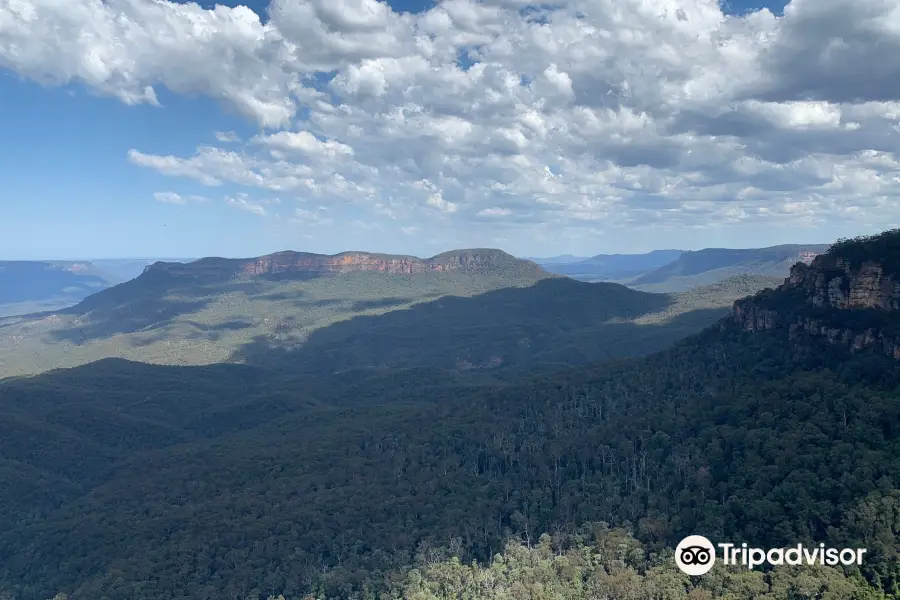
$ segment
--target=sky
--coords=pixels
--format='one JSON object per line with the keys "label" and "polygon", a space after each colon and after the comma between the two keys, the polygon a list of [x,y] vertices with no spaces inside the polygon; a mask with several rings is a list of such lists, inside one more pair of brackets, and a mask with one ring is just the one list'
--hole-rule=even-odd
{"label": "sky", "polygon": [[661,248],[758,247],[783,243],[819,243],[896,227],[900,219],[900,3],[888,0],[794,0],[790,4],[740,0],[562,0],[536,5],[524,0],[281,0],[199,4],[147,0],[0,0],[0,259],[40,259],[199,256],[255,256],[285,249],[327,253],[362,250],[430,256],[452,248],[497,247],[521,256],[642,252]]}

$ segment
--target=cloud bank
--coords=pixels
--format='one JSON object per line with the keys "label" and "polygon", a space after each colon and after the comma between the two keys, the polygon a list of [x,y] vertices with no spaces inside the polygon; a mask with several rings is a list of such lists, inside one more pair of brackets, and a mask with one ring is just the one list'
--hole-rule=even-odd
{"label": "cloud bank", "polygon": [[[214,134],[220,146],[200,146],[189,156],[146,154],[136,147],[127,158],[134,164],[213,187],[233,183],[251,194],[276,194],[295,203],[284,219],[311,227],[328,221],[317,207],[337,207],[365,222],[391,223],[407,235],[418,235],[439,222],[449,230],[485,227],[531,235],[549,231],[746,226],[816,227],[840,222],[870,226],[900,221],[900,128],[900,4],[883,0],[793,0],[779,18],[765,10],[741,16],[725,15],[715,0],[567,0],[536,6],[522,0],[444,0],[420,14],[400,13],[375,0],[271,0],[266,23],[246,7],[207,9],[163,0],[19,0],[0,4],[0,66],[46,84],[77,82],[129,104],[157,102],[156,90],[163,86],[176,93],[201,93],[229,106],[261,129],[247,141],[227,131]],[[269,213],[261,204],[241,195],[229,203],[261,216]]]}

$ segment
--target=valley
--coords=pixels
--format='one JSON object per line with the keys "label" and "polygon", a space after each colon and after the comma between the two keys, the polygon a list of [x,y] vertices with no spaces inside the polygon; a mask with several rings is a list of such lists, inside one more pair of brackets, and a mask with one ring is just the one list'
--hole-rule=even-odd
{"label": "valley", "polygon": [[[535,297],[544,321],[567,314],[566,328],[600,337],[606,320],[631,318],[631,327],[650,327],[675,307],[663,296],[544,275],[522,264],[521,287],[420,302],[407,309],[363,316],[365,327],[337,333],[314,353],[202,366],[151,365],[112,358],[36,376],[0,380],[2,520],[16,525],[0,534],[0,582],[23,599],[45,598],[62,591],[74,598],[145,598],[232,595],[344,598],[367,594],[428,594],[442,577],[478,560],[454,589],[465,595],[497,565],[497,553],[513,563],[615,547],[645,548],[632,559],[603,564],[592,583],[626,595],[614,573],[632,578],[634,589],[684,600],[754,587],[752,598],[890,598],[900,587],[899,498],[900,366],[882,348],[835,344],[822,337],[794,335],[790,323],[817,312],[817,289],[801,282],[840,275],[883,295],[865,327],[888,331],[896,317],[893,258],[881,246],[900,247],[900,232],[886,232],[882,237],[841,242],[773,290],[755,292],[769,280],[748,275],[681,299],[702,307],[713,298],[749,295],[704,325],[695,320],[669,348],[646,356],[565,364],[569,358],[498,378],[490,369],[448,367],[449,353],[428,354],[438,338],[409,338],[396,328],[409,311],[424,310],[415,330],[424,336],[426,322],[459,345],[491,346],[490,337],[533,309],[516,304]],[[824,542],[870,548],[870,556],[860,571],[822,570],[802,576],[788,569],[742,574],[714,570],[723,578],[690,582],[671,570],[671,549],[687,532],[719,539],[742,539],[760,546]],[[747,303],[774,306],[785,316],[762,328],[747,326]],[[853,307],[836,299],[828,318],[861,335]],[[90,303],[101,316],[113,308],[99,294]],[[807,596],[778,591],[800,585],[813,586]],[[486,300],[493,294],[512,294],[497,305]],[[329,355],[343,344],[353,355]],[[464,316],[471,323],[454,338]],[[609,304],[585,309],[601,297]],[[493,317],[479,323],[482,309]]]}
{"label": "valley", "polygon": [[139,276],[145,267],[157,261],[153,259],[96,259],[76,261],[0,261],[0,318],[42,312],[50,312],[70,307],[94,293]]}
{"label": "valley", "polygon": [[0,600],[900,600],[900,18],[900,0],[0,0]]}
{"label": "valley", "polygon": [[729,309],[733,300],[779,282],[773,278],[741,277],[681,294],[652,294],[609,283],[584,283],[548,273],[537,265],[495,250],[476,249],[452,252],[428,261],[363,253],[334,257],[285,253],[252,259],[205,259],[191,263],[156,263],[137,278],[96,294],[70,308],[46,314],[0,318],[0,376],[35,374],[49,369],[76,366],[110,356],[157,364],[195,365],[235,362],[270,366],[281,362],[317,375],[352,368],[380,368],[416,365],[465,370],[498,370],[572,364],[644,354],[658,350],[713,323]]}
{"label": "valley", "polygon": [[603,281],[620,283],[637,290],[661,293],[680,293],[702,286],[713,285],[737,276],[752,276],[784,279],[788,274],[790,267],[797,262],[809,263],[815,256],[828,250],[828,244],[805,245],[788,244],[764,248],[741,249],[709,248],[695,251],[659,250],[644,254],[626,255],[598,255],[589,259],[571,260],[563,258],[554,259],[544,265],[549,271],[584,281]]}

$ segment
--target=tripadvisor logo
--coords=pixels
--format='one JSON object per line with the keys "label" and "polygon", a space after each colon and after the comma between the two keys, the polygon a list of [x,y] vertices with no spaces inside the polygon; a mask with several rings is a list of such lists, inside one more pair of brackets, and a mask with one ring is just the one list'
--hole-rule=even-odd
{"label": "tripadvisor logo", "polygon": [[675,562],[679,569],[686,574],[695,576],[704,574],[711,570],[717,559],[717,550],[722,563],[726,565],[742,565],[750,569],[766,564],[774,566],[785,565],[861,565],[866,549],[855,548],[826,548],[824,544],[812,547],[806,547],[801,544],[788,548],[775,548],[767,550],[760,548],[751,548],[746,544],[720,543],[715,545],[707,538],[697,535],[692,535],[683,539],[675,549]]}
{"label": "tripadvisor logo", "polygon": [[702,536],[696,535],[692,535],[683,539],[676,548],[675,553],[675,561],[680,570],[689,575],[702,575],[708,572],[713,566],[716,559],[715,548],[710,540]]}

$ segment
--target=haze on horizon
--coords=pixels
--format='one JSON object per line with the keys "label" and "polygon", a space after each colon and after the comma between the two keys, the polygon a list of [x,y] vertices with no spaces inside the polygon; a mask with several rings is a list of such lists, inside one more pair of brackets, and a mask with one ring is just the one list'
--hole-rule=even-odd
{"label": "haze on horizon", "polygon": [[654,249],[755,248],[785,243],[822,243],[897,226],[900,221],[898,143],[900,109],[900,23],[888,3],[872,0],[797,0],[785,5],[707,0],[575,0],[528,6],[517,0],[392,0],[278,0],[220,5],[138,0],[26,0],[0,5],[0,93],[4,100],[0,157],[6,165],[0,259],[38,259],[179,256],[257,256],[287,249],[330,254],[352,249],[428,257],[453,248],[493,247],[529,257],[647,252]]}

